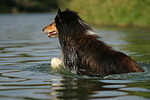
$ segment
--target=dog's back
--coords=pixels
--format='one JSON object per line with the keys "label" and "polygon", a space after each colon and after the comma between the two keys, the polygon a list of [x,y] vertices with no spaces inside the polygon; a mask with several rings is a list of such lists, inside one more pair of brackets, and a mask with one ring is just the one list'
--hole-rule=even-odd
{"label": "dog's back", "polygon": [[124,53],[113,50],[112,48],[108,46],[103,42],[97,39],[91,35],[87,35],[82,38],[81,39],[76,46],[77,54],[78,57],[80,62],[79,68],[78,66],[79,72],[77,73],[81,74],[85,74],[84,73],[91,75],[89,76],[104,76],[112,74],[118,74],[134,72],[143,72],[143,70],[137,63]]}
{"label": "dog's back", "polygon": [[[69,67],[70,70],[75,71],[79,75],[98,76],[104,76],[112,74],[118,74],[134,72],[143,72],[143,69],[133,60],[128,56],[125,54],[114,50],[103,42],[99,40],[97,40],[95,36],[91,35],[83,35],[85,36],[81,37],[79,41],[75,41],[74,39],[75,46],[71,41],[68,45],[67,44],[63,51],[65,60],[64,59],[64,64]],[[70,49],[73,47],[75,49]]]}

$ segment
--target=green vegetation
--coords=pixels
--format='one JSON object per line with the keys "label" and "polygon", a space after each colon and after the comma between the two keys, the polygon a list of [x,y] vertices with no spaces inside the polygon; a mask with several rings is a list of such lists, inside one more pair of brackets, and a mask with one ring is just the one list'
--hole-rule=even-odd
{"label": "green vegetation", "polygon": [[150,12],[149,14],[150,8],[150,0],[62,0],[64,1],[59,0],[60,6],[65,9],[65,8],[69,8],[78,12],[80,12],[79,13],[83,19],[89,23],[97,25],[109,25],[126,26],[138,26],[149,27],[150,25]]}
{"label": "green vegetation", "polygon": [[150,27],[150,12],[149,14],[150,8],[150,0],[0,0],[0,12],[4,13],[8,12],[13,13],[32,12],[48,12],[53,11],[59,8],[63,8],[64,9],[68,8],[73,10],[79,13],[83,19],[87,22],[91,24],[105,26],[135,26]]}
{"label": "green vegetation", "polygon": [[49,12],[57,9],[58,7],[58,0],[0,0],[0,12],[3,13],[15,13],[30,12]]}

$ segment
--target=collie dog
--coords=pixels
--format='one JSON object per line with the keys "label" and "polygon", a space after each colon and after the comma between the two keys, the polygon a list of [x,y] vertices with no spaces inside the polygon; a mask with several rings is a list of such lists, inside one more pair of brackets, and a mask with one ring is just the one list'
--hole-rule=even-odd
{"label": "collie dog", "polygon": [[68,9],[67,8],[64,12],[59,9],[57,14],[54,20],[54,22],[44,28],[43,30],[48,36],[49,37],[59,37],[59,42],[61,46],[62,54],[62,59],[54,58],[51,61],[51,66],[60,66],[62,65],[67,69],[72,72],[74,72],[78,75],[96,76],[100,76],[100,77],[113,74],[119,74],[135,72],[143,72],[144,70],[133,60],[130,57],[123,53],[115,50],[108,46],[102,41],[99,39],[98,41],[99,36],[94,32],[92,28],[81,19],[77,13]]}

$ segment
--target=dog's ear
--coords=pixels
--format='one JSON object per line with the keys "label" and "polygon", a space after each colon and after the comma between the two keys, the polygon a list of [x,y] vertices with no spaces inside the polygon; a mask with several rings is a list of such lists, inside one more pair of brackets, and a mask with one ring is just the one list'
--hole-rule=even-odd
{"label": "dog's ear", "polygon": [[67,7],[66,11],[70,11]]}
{"label": "dog's ear", "polygon": [[58,10],[58,14],[57,14],[60,19],[61,10],[60,7]]}
{"label": "dog's ear", "polygon": [[61,13],[61,9],[59,7],[58,12],[58,14],[57,14],[59,18],[59,21],[62,22],[61,19],[60,15]]}
{"label": "dog's ear", "polygon": [[58,16],[61,12],[61,9],[59,7],[58,12]]}

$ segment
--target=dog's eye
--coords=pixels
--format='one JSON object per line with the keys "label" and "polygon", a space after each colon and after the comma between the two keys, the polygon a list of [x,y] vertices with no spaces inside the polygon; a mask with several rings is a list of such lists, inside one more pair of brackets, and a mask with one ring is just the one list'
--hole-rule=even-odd
{"label": "dog's eye", "polygon": [[60,22],[62,22],[62,21],[59,14],[57,15]]}
{"label": "dog's eye", "polygon": [[62,22],[60,18],[59,17],[59,21]]}
{"label": "dog's eye", "polygon": [[61,24],[62,22],[62,21],[59,15],[58,14],[55,18],[54,22],[59,21]]}

